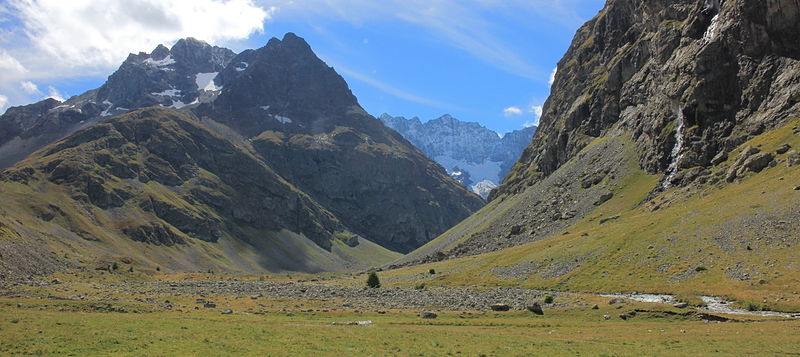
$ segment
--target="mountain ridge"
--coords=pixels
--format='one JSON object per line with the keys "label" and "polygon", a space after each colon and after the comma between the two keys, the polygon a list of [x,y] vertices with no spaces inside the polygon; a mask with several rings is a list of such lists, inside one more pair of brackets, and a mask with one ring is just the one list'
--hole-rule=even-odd
{"label": "mountain ridge", "polygon": [[[481,199],[467,191],[399,135],[362,110],[343,78],[318,58],[303,39],[289,32],[282,41],[273,37],[263,48],[236,53],[192,39],[179,40],[171,49],[161,45],[151,53],[132,54],[102,87],[62,102],[51,100],[11,109],[0,118],[7,145],[25,135],[36,139],[36,144],[25,148],[33,153],[18,161],[16,156],[4,156],[13,166],[4,170],[0,191],[16,198],[3,205],[20,222],[28,222],[25,228],[8,220],[2,233],[23,248],[31,239],[47,240],[46,249],[63,252],[65,245],[76,245],[85,262],[127,253],[142,263],[177,270],[221,269],[253,272],[280,269],[316,272],[328,270],[363,269],[380,264],[397,255],[386,248],[406,252],[432,239],[482,205]],[[24,249],[9,248],[14,254],[3,254],[5,260],[16,260]],[[35,185],[51,194],[38,193]],[[57,234],[47,233],[59,226]]]}

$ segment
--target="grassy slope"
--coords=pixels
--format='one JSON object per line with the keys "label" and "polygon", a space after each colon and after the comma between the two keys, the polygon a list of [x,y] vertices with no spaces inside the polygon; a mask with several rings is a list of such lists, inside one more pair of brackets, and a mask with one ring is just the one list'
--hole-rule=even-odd
{"label": "grassy slope", "polygon": [[[390,284],[410,285],[424,281],[430,285],[502,285],[569,290],[608,292],[626,291],[667,292],[685,295],[707,294],[724,295],[741,300],[764,302],[767,308],[800,310],[800,265],[799,248],[796,240],[767,242],[753,239],[756,227],[748,227],[747,220],[754,217],[761,221],[778,219],[797,212],[800,201],[800,192],[792,189],[800,183],[800,167],[789,167],[783,162],[758,174],[750,174],[742,182],[724,185],[707,185],[698,190],[670,189],[652,201],[661,204],[662,208],[651,212],[652,204],[640,205],[659,181],[659,177],[646,175],[640,170],[626,178],[613,199],[595,210],[561,234],[536,242],[496,252],[392,271],[384,272],[384,281]],[[773,152],[780,144],[787,143],[795,148],[800,147],[800,137],[792,134],[792,128],[800,121],[796,120],[781,129],[763,134],[743,145],[759,146],[763,152]],[[504,278],[492,272],[494,267],[525,267],[526,262],[534,262],[529,272],[518,278]],[[747,281],[731,280],[724,272],[738,263],[756,273]],[[482,211],[457,227],[477,227],[491,221],[492,215]],[[600,224],[600,219],[619,215],[619,219]],[[547,274],[565,267],[569,271],[564,274]],[[730,155],[729,164],[735,160],[741,148]],[[432,268],[438,272],[434,276],[426,273]],[[720,236],[731,236],[726,240],[713,239]]]}

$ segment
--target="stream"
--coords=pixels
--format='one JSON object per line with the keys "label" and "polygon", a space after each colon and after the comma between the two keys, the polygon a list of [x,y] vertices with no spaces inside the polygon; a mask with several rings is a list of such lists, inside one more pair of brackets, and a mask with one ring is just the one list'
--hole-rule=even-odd
{"label": "stream", "polygon": [[[697,307],[698,310],[711,313],[717,313],[726,314],[771,317],[800,318],[800,313],[788,313],[772,311],[751,311],[735,307],[731,302],[727,301],[720,297],[708,296],[700,296],[701,300],[706,304],[702,307]],[[636,294],[599,294],[599,296],[614,298],[619,298],[628,299],[641,302],[654,303],[673,304],[677,303],[673,295],[663,294]]]}

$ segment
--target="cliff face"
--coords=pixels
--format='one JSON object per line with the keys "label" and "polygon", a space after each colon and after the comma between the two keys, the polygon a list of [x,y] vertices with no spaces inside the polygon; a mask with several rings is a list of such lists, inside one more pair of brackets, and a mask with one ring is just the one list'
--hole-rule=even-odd
{"label": "cliff face", "polygon": [[551,174],[594,139],[622,131],[627,132],[636,143],[639,165],[649,173],[665,173],[663,186],[687,185],[698,180],[704,181],[709,171],[704,169],[720,163],[737,146],[756,135],[785,123],[785,119],[800,110],[800,43],[796,40],[800,31],[800,3],[793,0],[707,0],[655,1],[639,2],[609,0],[604,10],[578,31],[571,46],[559,64],[552,93],[545,105],[540,127],[533,141],[502,185],[493,193],[492,198],[515,193]]}

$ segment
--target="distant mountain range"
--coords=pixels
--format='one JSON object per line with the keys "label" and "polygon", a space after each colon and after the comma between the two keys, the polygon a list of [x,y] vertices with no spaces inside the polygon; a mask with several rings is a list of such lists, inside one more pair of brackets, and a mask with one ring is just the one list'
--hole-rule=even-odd
{"label": "distant mountain range", "polygon": [[385,125],[397,131],[429,157],[443,166],[452,177],[485,199],[493,188],[497,187],[531,141],[536,130],[535,126],[509,132],[502,136],[478,123],[461,121],[447,114],[424,123],[416,117],[410,119],[383,114],[379,118]]}

